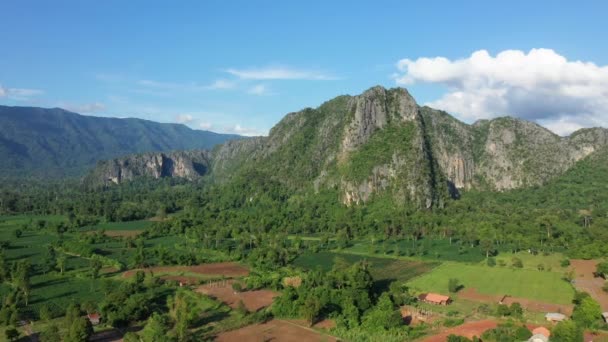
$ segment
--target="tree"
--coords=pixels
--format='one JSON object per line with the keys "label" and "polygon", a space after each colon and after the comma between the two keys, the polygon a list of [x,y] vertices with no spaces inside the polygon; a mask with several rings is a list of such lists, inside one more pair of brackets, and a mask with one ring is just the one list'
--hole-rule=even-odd
{"label": "tree", "polygon": [[301,308],[301,313],[308,322],[311,327],[313,325],[321,309],[321,303],[319,299],[314,295],[310,295],[305,301],[303,306]]}
{"label": "tree", "polygon": [[601,308],[598,302],[588,295],[583,297],[580,301],[575,307],[572,314],[572,319],[583,327],[587,328],[591,327],[594,323],[598,321],[602,313]]}
{"label": "tree", "polygon": [[608,261],[603,261],[605,262],[598,263],[596,267],[596,274],[597,274],[605,278],[608,276]]}
{"label": "tree", "polygon": [[17,238],[20,238],[21,237],[23,233],[21,229],[16,229],[14,232],[14,236]]}
{"label": "tree", "polygon": [[520,303],[516,302],[515,302],[511,304],[510,308],[510,312],[512,316],[520,318],[523,316],[523,309]]}
{"label": "tree", "polygon": [[461,288],[461,286],[459,280],[456,278],[450,278],[448,282],[448,289],[450,293],[454,293],[458,292]]}
{"label": "tree", "polygon": [[59,330],[59,329],[56,325],[52,324],[48,326],[40,333],[39,341],[42,342],[54,342],[59,341],[61,340],[61,336]]}
{"label": "tree", "polygon": [[231,286],[234,292],[237,293],[242,291],[242,286],[240,282],[236,281],[232,283]]}
{"label": "tree", "polygon": [[65,337],[64,342],[80,342],[87,341],[93,333],[93,327],[91,323],[88,318],[84,317],[79,317],[71,323],[70,327],[66,336]]}
{"label": "tree", "polygon": [[566,320],[559,323],[554,327],[551,333],[551,342],[580,342],[584,341],[583,331],[574,321],[570,320]]}
{"label": "tree", "polygon": [[91,260],[91,276],[93,279],[97,279],[99,277],[99,273],[102,267],[102,265],[101,261],[95,258],[94,258],[92,259]]}
{"label": "tree", "polygon": [[141,332],[141,337],[142,341],[147,342],[159,342],[168,341],[167,332],[167,324],[165,316],[162,315],[155,312],[148,320],[144,328]]}
{"label": "tree", "polygon": [[43,270],[45,274],[52,271],[56,268],[57,264],[57,261],[55,249],[51,246],[49,245],[46,250],[45,252],[44,259]]}
{"label": "tree", "polygon": [[16,340],[19,336],[20,334],[18,330],[16,328],[12,327],[5,330],[5,336],[7,340],[12,341]]}
{"label": "tree", "polygon": [[65,255],[61,254],[61,255],[57,257],[57,267],[59,268],[61,276],[64,272],[65,271],[67,259]]}

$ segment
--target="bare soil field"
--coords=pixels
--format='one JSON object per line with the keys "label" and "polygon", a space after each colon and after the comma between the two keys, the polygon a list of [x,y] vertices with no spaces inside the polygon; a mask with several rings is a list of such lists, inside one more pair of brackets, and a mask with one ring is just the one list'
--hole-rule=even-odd
{"label": "bare soil field", "polygon": [[601,289],[607,281],[600,277],[594,277],[594,274],[598,261],[592,260],[583,260],[573,259],[571,262],[571,266],[575,273],[575,279],[573,282],[574,286],[580,291],[584,291],[588,293],[596,300],[600,303],[603,311],[608,311],[608,294]]}
{"label": "bare soil field", "polygon": [[424,342],[445,342],[448,336],[452,334],[464,336],[471,339],[475,336],[479,337],[487,330],[495,328],[499,324],[493,320],[484,320],[480,321],[466,323],[457,327],[449,328],[436,335],[428,337],[421,340]]}
{"label": "bare soil field", "polygon": [[223,342],[234,342],[232,341],[247,342],[280,341],[282,342],[321,341],[335,342],[337,339],[329,335],[325,335],[310,328],[288,321],[274,319],[265,323],[252,325],[232,331],[221,333],[216,337],[216,341]]}
{"label": "bare soil field", "polygon": [[[522,307],[528,310],[538,312],[560,312],[569,315],[572,313],[573,305],[547,303],[524,298],[507,296],[503,301],[503,304],[510,305],[515,302],[520,303]],[[475,288],[466,288],[460,292],[457,297],[474,301],[490,303],[499,303],[503,296],[490,295],[478,293]]]}
{"label": "bare soil field", "polygon": [[240,300],[250,312],[254,312],[271,305],[273,301],[273,299],[279,295],[279,293],[268,290],[260,290],[236,292],[232,289],[232,284],[235,280],[227,280],[203,285],[197,288],[196,291],[215,298],[236,309]]}
{"label": "bare soil field", "polygon": [[204,275],[232,277],[238,277],[245,276],[249,274],[248,268],[237,263],[233,262],[223,262],[221,263],[213,263],[190,266],[160,266],[143,269],[135,269],[124,272],[122,276],[127,278],[134,276],[137,271],[144,271],[148,273],[164,273],[189,272]]}

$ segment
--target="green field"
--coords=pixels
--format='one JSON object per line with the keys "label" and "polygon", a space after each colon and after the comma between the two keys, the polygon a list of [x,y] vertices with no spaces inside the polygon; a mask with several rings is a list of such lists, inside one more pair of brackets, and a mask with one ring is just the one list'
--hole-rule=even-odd
{"label": "green field", "polygon": [[317,253],[306,253],[296,258],[293,265],[307,269],[320,268],[325,271],[331,270],[336,257],[344,258],[350,264],[363,260],[370,262],[372,275],[376,281],[389,280],[393,280],[406,281],[427,272],[437,265],[437,263],[429,262],[404,260],[392,258],[370,257],[361,255],[331,252],[321,252]]}
{"label": "green field", "polygon": [[479,293],[497,295],[508,295],[559,304],[570,304],[574,295],[574,291],[571,285],[562,279],[562,273],[521,269],[470,265],[459,263],[447,262],[427,273],[408,282],[414,290],[444,293],[448,293],[448,282],[450,278],[457,278],[465,288],[475,288]]}

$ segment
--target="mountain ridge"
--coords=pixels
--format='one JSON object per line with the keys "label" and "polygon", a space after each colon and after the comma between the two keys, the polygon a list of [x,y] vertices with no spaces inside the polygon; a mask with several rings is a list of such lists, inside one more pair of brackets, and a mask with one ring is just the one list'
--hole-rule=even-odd
{"label": "mountain ridge", "polygon": [[229,142],[216,147],[210,154],[210,164],[206,175],[221,184],[252,172],[263,175],[282,184],[291,191],[318,191],[323,188],[338,189],[343,204],[350,205],[366,202],[378,195],[389,194],[399,203],[408,203],[422,208],[441,207],[447,199],[458,197],[461,190],[476,189],[500,191],[543,184],[554,177],[564,172],[579,160],[608,144],[608,130],[601,128],[579,130],[568,137],[561,137],[538,124],[510,117],[503,117],[467,125],[445,112],[418,105],[405,88],[386,89],[377,85],[356,96],[342,95],[325,102],[316,108],[307,108],[287,115],[271,129],[268,136]]}
{"label": "mountain ridge", "polygon": [[135,153],[160,151],[165,152],[174,150],[209,149],[218,144],[230,139],[240,139],[239,135],[227,135],[205,131],[193,130],[182,124],[165,124],[137,118],[108,118],[82,115],[59,108],[0,106],[0,154],[4,159],[0,169],[0,175],[7,177],[21,177],[28,176],[48,178],[57,178],[83,175],[98,161]]}

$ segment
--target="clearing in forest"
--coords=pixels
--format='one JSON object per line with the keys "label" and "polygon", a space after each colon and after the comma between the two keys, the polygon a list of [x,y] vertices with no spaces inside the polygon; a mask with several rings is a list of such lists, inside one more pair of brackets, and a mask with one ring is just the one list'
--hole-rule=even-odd
{"label": "clearing in forest", "polygon": [[456,278],[464,287],[464,291],[468,288],[473,288],[482,295],[494,295],[518,297],[549,303],[562,304],[570,304],[574,295],[574,290],[570,284],[562,279],[562,274],[555,272],[508,268],[504,267],[491,267],[449,262],[437,267],[430,272],[411,280],[408,284],[414,289],[425,292],[447,293],[449,279]]}
{"label": "clearing in forest", "polygon": [[226,281],[220,281],[207,284],[201,286],[196,289],[196,292],[205,294],[223,302],[233,308],[237,308],[240,300],[241,300],[249,312],[255,312],[263,308],[271,305],[275,297],[279,296],[280,294],[276,292],[268,290],[258,290],[235,292],[232,287],[233,280],[228,280]]}
{"label": "clearing in forest", "polygon": [[594,260],[573,260],[570,261],[575,274],[574,286],[580,291],[588,292],[593,298],[599,302],[602,308],[602,311],[608,311],[608,294],[602,290],[607,281],[600,277],[595,277],[594,274],[598,261]]}

